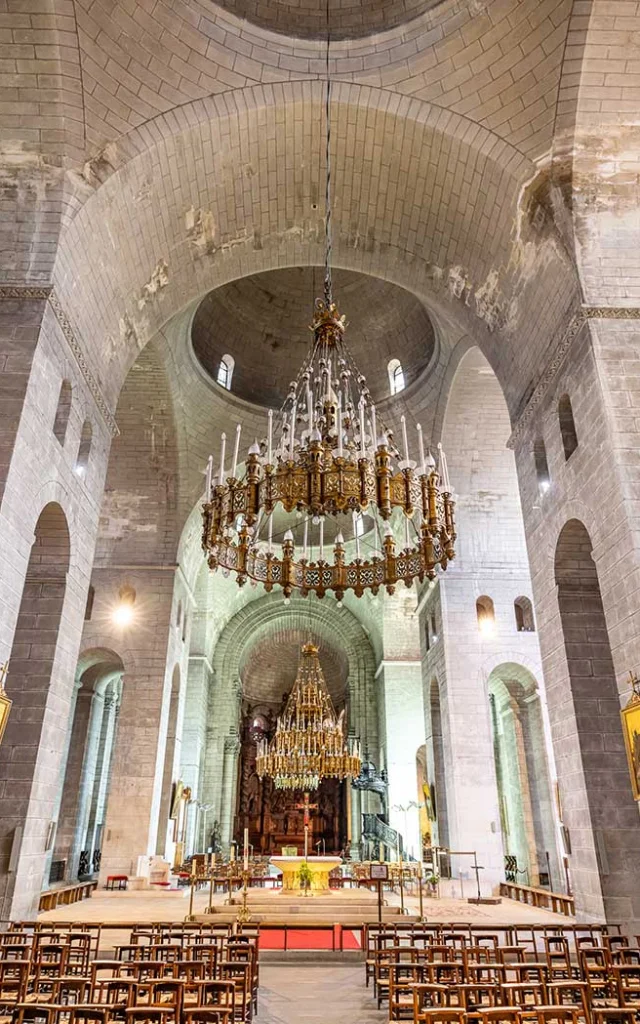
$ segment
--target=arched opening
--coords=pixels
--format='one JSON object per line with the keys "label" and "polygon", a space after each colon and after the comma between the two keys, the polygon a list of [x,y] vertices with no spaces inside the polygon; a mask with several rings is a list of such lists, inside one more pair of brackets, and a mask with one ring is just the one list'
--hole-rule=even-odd
{"label": "arched opening", "polygon": [[99,873],[103,831],[109,792],[109,785],[124,667],[120,657],[113,651],[106,649],[91,649],[80,656],[76,673],[76,698],[66,765],[61,777],[61,795],[55,844],[49,882],[54,883],[64,879],[71,881]]}
{"label": "arched opening", "polygon": [[179,754],[178,726],[181,684],[181,674],[179,665],[175,665],[172,675],[167,727],[161,798],[157,836],[157,854],[166,857],[171,863],[182,864],[184,857],[184,849],[182,845],[182,838],[178,833],[178,822],[172,816],[172,795],[173,785],[178,779],[180,761]]}
{"label": "arched opening", "polygon": [[391,395],[396,395],[405,388],[405,377],[403,368],[399,359],[395,358],[389,361],[387,369],[388,370],[389,384]]}
{"label": "arched opening", "polygon": [[[68,710],[62,699],[68,683],[61,679],[62,663],[56,671],[56,660],[60,647],[60,633],[70,556],[70,540],[66,517],[59,504],[52,502],[44,507],[37,521],[15,631],[6,684],[7,693],[14,703],[0,750],[0,776],[7,794],[0,807],[0,841],[4,851],[15,850],[21,839],[21,829],[29,827],[29,843],[21,851],[19,871],[5,878],[5,895],[11,899],[8,878],[15,886],[14,913],[26,918],[31,914],[45,867],[47,836],[50,824],[48,802],[50,796],[52,751],[64,749]],[[56,707],[52,709],[51,686],[61,695]],[[33,786],[40,786],[36,802],[31,800]],[[16,785],[15,765],[20,765],[20,783]],[[47,743],[42,742],[46,719]],[[29,812],[37,817],[28,820]]]}
{"label": "arched opening", "polygon": [[514,610],[517,632],[535,632],[535,625],[533,613],[533,607],[529,598],[525,596],[520,596],[514,600]]}
{"label": "arched opening", "polygon": [[179,629],[182,624],[182,602],[179,600],[176,612],[176,617],[175,624]]}
{"label": "arched opening", "polygon": [[544,495],[549,489],[551,484],[545,444],[541,438],[534,440],[533,449],[534,462],[539,493]]}
{"label": "arched opening", "polygon": [[558,416],[561,433],[565,459],[568,460],[578,446],[578,441],[573,414],[571,401],[568,394],[563,394],[560,398],[558,404]]}
{"label": "arched opening", "polygon": [[88,589],[87,595],[87,599],[85,607],[85,613],[84,617],[85,621],[90,621],[92,617],[95,598],[95,589],[93,585],[90,585]]}
{"label": "arched opening", "polygon": [[482,595],[476,599],[476,611],[478,627],[481,634],[488,635],[493,632],[495,625],[495,613],[493,600],[488,595]]}
{"label": "arched opening", "polygon": [[233,357],[226,353],[221,359],[218,368],[216,379],[218,384],[227,390],[231,390],[231,385],[234,367],[235,363]]}
{"label": "arched opening", "polygon": [[555,570],[559,613],[569,678],[554,678],[549,689],[550,714],[557,737],[556,755],[563,810],[572,852],[570,862],[578,913],[595,918],[605,912],[607,920],[638,919],[634,902],[640,889],[640,861],[636,855],[640,842],[640,819],[632,795],[620,721],[620,704],[608,632],[591,540],[583,523],[573,518],[564,525],[556,545]]}
{"label": "arched opening", "polygon": [[64,445],[66,433],[72,402],[72,384],[66,379],[62,381],[54,422],[53,429],[54,435],[61,445]]}
{"label": "arched opening", "polygon": [[91,450],[92,438],[92,426],[90,420],[85,420],[82,429],[75,468],[76,474],[83,477],[86,473]]}
{"label": "arched opening", "polygon": [[559,881],[554,809],[540,697],[536,681],[529,671],[521,665],[506,663],[494,669],[489,676],[488,685],[502,836],[507,880],[529,885],[549,885],[552,877]]}

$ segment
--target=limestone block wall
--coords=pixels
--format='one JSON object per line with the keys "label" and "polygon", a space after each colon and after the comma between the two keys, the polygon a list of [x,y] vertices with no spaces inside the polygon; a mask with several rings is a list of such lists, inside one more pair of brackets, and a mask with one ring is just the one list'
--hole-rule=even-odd
{"label": "limestone block wall", "polygon": [[[517,463],[564,821],[570,835],[570,868],[579,916],[621,921],[633,931],[640,915],[637,857],[629,851],[637,847],[640,819],[632,798],[617,709],[628,693],[625,679],[630,669],[638,669],[640,640],[635,609],[638,578],[635,502],[636,449],[634,408],[637,404],[634,373],[637,329],[634,321],[605,320],[581,325],[557,371],[535,397],[513,434]],[[567,460],[558,415],[559,399],[566,394],[570,397],[578,445]],[[548,489],[540,491],[532,448],[541,441],[545,444],[550,478]],[[583,545],[572,553],[572,538],[583,536]]]}
{"label": "limestone block wall", "polygon": [[[15,392],[9,404],[8,433],[4,433],[3,484],[0,520],[0,661],[11,660],[7,688],[15,703],[0,754],[1,793],[0,865],[3,918],[32,916],[40,888],[47,875],[59,796],[59,780],[63,772],[74,703],[75,673],[99,517],[99,507],[111,437],[112,421],[106,416],[98,392],[81,369],[50,304],[43,309],[39,340],[33,348],[35,324],[26,317],[16,358]],[[57,537],[41,536],[30,560],[38,519],[47,507],[60,523]],[[71,384],[71,398],[65,430],[53,434],[63,380]],[[90,421],[93,440],[85,473],[76,472],[83,424]],[[17,871],[8,872],[11,849],[20,851]],[[12,378],[12,352],[5,350],[5,369]],[[67,553],[57,545],[66,534]]]}

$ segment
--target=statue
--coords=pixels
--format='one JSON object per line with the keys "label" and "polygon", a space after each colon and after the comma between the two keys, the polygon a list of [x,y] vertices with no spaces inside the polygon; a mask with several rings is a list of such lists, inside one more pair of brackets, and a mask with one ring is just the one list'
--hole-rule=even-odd
{"label": "statue", "polygon": [[359,776],[352,781],[352,788],[356,790],[373,792],[384,798],[388,786],[388,782],[385,769],[378,773],[373,762],[363,760]]}

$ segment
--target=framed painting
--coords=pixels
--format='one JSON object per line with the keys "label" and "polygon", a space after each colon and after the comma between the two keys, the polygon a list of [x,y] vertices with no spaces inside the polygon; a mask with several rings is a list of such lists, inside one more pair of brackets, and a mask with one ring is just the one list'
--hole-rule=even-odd
{"label": "framed painting", "polygon": [[633,794],[635,800],[640,802],[640,695],[636,692],[634,686],[634,693],[625,708],[621,710],[622,723]]}

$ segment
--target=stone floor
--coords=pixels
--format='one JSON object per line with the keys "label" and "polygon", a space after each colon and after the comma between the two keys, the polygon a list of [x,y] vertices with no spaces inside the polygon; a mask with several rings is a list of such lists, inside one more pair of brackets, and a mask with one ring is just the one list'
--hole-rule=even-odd
{"label": "stone floor", "polygon": [[363,964],[358,966],[316,965],[284,965],[275,964],[260,966],[260,995],[259,1012],[254,1024],[381,1024],[388,1019],[388,1013],[377,1009],[371,988],[365,988]]}
{"label": "stone floor", "polygon": [[[147,894],[140,892],[108,892],[101,889],[95,891],[91,899],[40,914],[39,920],[65,921],[150,923],[156,921],[183,921],[189,909],[188,889],[170,896],[161,893]],[[464,922],[480,925],[502,924],[569,923],[572,919],[506,899],[497,905],[472,905],[461,899],[443,898],[424,900],[425,919],[429,921]],[[208,893],[202,892],[195,895],[194,913],[203,913],[208,901]],[[418,914],[418,900],[407,896],[405,906],[411,913]],[[399,903],[399,897],[393,894],[384,894],[388,902]],[[214,898],[214,903],[222,907],[225,897],[221,893]]]}

